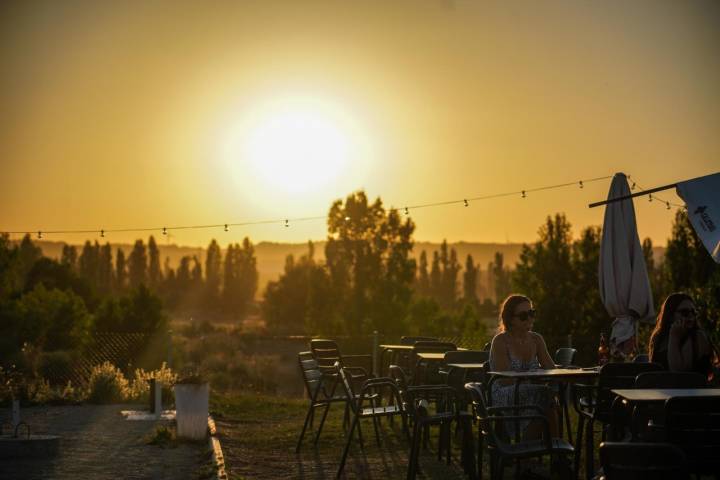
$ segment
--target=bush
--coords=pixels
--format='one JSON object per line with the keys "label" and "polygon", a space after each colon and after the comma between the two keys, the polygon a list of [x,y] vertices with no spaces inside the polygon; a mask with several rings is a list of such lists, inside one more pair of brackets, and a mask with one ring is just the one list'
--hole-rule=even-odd
{"label": "bush", "polygon": [[52,379],[65,377],[72,372],[73,367],[74,355],[72,351],[60,351],[45,352],[40,355],[38,370],[40,375],[45,378]]}
{"label": "bush", "polygon": [[178,375],[174,372],[163,362],[159,369],[152,371],[146,371],[143,369],[136,369],[133,380],[129,389],[129,398],[138,402],[145,403],[149,401],[150,391],[150,386],[149,381],[154,378],[162,383],[162,393],[163,403],[169,404],[174,402],[173,386],[178,379]]}
{"label": "bush", "polygon": [[126,400],[130,393],[127,381],[122,372],[109,362],[106,362],[93,368],[89,381],[88,390],[88,401],[97,404],[118,403]]}

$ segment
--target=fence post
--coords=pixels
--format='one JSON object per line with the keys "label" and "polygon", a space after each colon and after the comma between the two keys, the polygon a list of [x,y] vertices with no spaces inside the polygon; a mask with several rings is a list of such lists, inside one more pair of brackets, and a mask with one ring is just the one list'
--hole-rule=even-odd
{"label": "fence post", "polygon": [[168,330],[167,335],[168,333],[167,340],[167,367],[170,368],[172,367],[172,330]]}
{"label": "fence post", "polygon": [[376,329],[373,333],[372,361],[372,373],[378,376],[378,353],[379,337],[378,332]]}

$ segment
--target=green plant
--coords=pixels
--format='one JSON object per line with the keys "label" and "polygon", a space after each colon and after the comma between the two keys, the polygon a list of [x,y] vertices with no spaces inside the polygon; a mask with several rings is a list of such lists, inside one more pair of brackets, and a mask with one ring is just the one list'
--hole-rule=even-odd
{"label": "green plant", "polygon": [[126,400],[129,394],[128,382],[120,370],[109,362],[105,362],[101,365],[95,366],[92,371],[89,381],[88,390],[88,401],[92,403],[96,403],[100,404],[120,402]]}
{"label": "green plant", "polygon": [[150,380],[153,379],[162,383],[162,398],[168,403],[172,403],[173,394],[172,387],[176,382],[179,375],[171,370],[164,361],[159,369],[150,371],[146,371],[143,369],[136,369],[129,390],[129,398],[135,401],[144,403],[148,401],[150,393]]}
{"label": "green plant", "polygon": [[178,444],[175,432],[172,428],[164,426],[158,426],[155,431],[147,437],[145,443],[149,445],[157,445],[163,448],[176,448]]}

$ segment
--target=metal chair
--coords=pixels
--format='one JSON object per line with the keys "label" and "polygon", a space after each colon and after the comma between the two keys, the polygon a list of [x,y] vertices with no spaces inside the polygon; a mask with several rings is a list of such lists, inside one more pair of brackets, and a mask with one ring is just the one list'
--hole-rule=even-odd
{"label": "metal chair", "polygon": [[633,363],[649,363],[650,359],[648,354],[637,354],[633,359]]}
{"label": "metal chair", "polygon": [[586,473],[588,480],[594,475],[593,431],[595,422],[599,422],[602,426],[602,439],[606,440],[607,429],[612,419],[612,406],[615,396],[611,393],[611,389],[628,388],[633,388],[636,376],[642,373],[662,370],[663,366],[653,363],[609,363],[601,367],[596,385],[573,384],[573,392],[572,396],[574,407],[578,415],[578,428],[576,438],[575,470],[578,471],[582,447],[584,427],[586,423],[585,441]]}
{"label": "metal chair", "polygon": [[686,455],[688,471],[696,475],[713,475],[717,477],[720,471],[720,397],[673,397],[665,401],[665,429],[667,441],[681,448]]}
{"label": "metal chair", "polygon": [[[664,423],[664,405],[651,404],[647,405],[638,404],[631,412],[624,414],[631,417],[631,428],[633,439],[638,439],[649,441],[657,441],[664,440],[664,433],[661,427]],[[648,372],[638,375],[635,380],[634,388],[653,388],[662,389],[685,388],[702,388],[707,386],[707,381],[704,375],[694,372],[673,372],[664,371],[660,372]],[[650,420],[654,426],[651,430],[647,428]]]}
{"label": "metal chair", "polygon": [[314,440],[314,444],[317,444],[328,412],[331,404],[336,403],[343,403],[345,406],[344,426],[348,423],[348,397],[343,393],[336,393],[337,385],[337,375],[322,372],[319,368],[317,362],[313,357],[311,352],[300,352],[298,355],[298,361],[303,380],[305,386],[305,390],[310,402],[302,430],[297,442],[296,453],[299,452],[304,436],[308,427],[312,428],[315,410],[316,408],[325,407],[319,427]]}
{"label": "metal chair", "polygon": [[[335,368],[347,398],[351,399],[348,403],[353,414],[353,418],[337,474],[337,479],[341,476],[346,462],[355,429],[357,429],[360,445],[363,449],[363,441],[360,420],[364,418],[372,418],[377,443],[380,447],[380,439],[378,418],[400,415],[403,423],[403,430],[407,433],[407,414],[395,382],[389,377],[370,378],[363,383],[359,392],[356,394],[347,367],[341,367],[339,362],[335,362]],[[394,400],[393,404],[381,404],[382,400],[391,396]],[[370,405],[365,407],[366,402]]]}
{"label": "metal chair", "polygon": [[600,458],[603,469],[603,480],[689,480],[689,475],[686,469],[686,456],[680,448],[667,443],[644,443],[604,442],[599,446]]}
{"label": "metal chair", "polygon": [[[567,457],[573,455],[575,451],[572,445],[563,439],[551,437],[548,419],[537,405],[527,405],[496,407],[486,407],[485,396],[482,385],[477,383],[468,383],[465,388],[469,391],[473,400],[473,411],[479,424],[478,445],[478,473],[482,476],[482,454],[483,438],[487,440],[487,445],[490,455],[490,462],[491,480],[503,479],[504,460],[514,461],[519,459],[534,458],[548,456],[565,459],[565,472],[557,472],[562,476],[574,476],[569,467],[571,463]],[[503,423],[511,421],[515,422],[521,420],[540,421],[543,428],[543,437],[536,440],[519,440],[507,437]],[[533,411],[533,414],[518,414],[522,411]],[[562,462],[555,462],[554,467],[562,466]]]}

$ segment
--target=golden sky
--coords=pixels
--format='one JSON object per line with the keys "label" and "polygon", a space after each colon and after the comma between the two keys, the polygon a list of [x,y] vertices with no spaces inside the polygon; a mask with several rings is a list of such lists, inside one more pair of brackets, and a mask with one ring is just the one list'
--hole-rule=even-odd
{"label": "golden sky", "polygon": [[[0,6],[0,231],[121,228],[228,223],[325,215],[332,201],[360,188],[396,207],[515,191],[626,172],[647,188],[719,171],[720,159],[720,1],[585,1],[375,0],[361,1],[5,1]],[[418,240],[502,242],[533,241],[546,215],[564,211],[576,229],[602,223],[603,209],[588,209],[586,204],[605,198],[611,181],[605,181],[530,195],[412,211]],[[321,221],[220,229],[172,231],[176,244],[206,245],[212,237],[225,244],[248,235],[255,241],[301,241],[326,237],[325,222]],[[640,234],[664,245],[674,212],[640,199],[635,203]],[[105,238],[116,243],[147,237],[149,233],[116,233]],[[81,243],[89,235],[43,235],[47,238]],[[679,204],[673,192],[658,196]]]}

